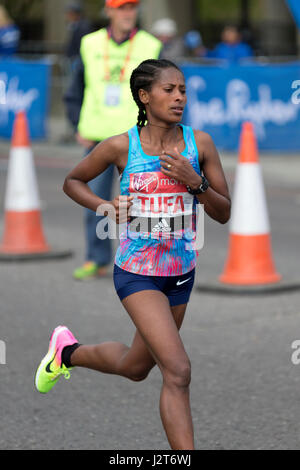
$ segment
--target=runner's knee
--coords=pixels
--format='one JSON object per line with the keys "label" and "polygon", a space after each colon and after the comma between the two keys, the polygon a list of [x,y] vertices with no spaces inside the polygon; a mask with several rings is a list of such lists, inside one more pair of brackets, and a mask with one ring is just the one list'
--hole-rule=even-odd
{"label": "runner's knee", "polygon": [[171,387],[182,388],[187,388],[191,381],[191,364],[189,359],[183,359],[166,366],[162,368],[162,371],[164,383]]}

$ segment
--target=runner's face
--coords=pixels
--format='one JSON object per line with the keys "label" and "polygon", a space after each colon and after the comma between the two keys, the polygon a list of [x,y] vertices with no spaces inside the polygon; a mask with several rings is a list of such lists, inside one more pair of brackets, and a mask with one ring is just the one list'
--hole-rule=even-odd
{"label": "runner's face", "polygon": [[136,4],[127,3],[117,8],[107,8],[107,12],[109,17],[111,21],[111,25],[124,33],[129,33],[136,25],[137,20],[138,8]]}
{"label": "runner's face", "polygon": [[187,101],[185,82],[183,74],[178,70],[174,68],[170,68],[166,69],[163,69],[149,92],[142,91],[142,96],[140,95],[144,104],[146,105],[147,115],[150,121],[150,122],[159,121],[167,123],[177,123],[181,121],[183,116],[183,112]]}

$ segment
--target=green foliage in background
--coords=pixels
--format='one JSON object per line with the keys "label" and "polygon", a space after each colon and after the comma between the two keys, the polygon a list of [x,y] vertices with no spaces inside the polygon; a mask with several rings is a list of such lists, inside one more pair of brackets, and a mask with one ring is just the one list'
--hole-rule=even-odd
{"label": "green foliage in background", "polygon": [[[43,6],[46,1],[51,2],[51,0],[0,0],[0,4],[4,5],[7,10],[12,18],[17,22],[24,19],[29,20],[39,19],[43,17]],[[83,0],[84,9],[88,17],[96,20],[100,18],[104,6],[105,0]],[[71,3],[71,1],[64,0],[66,4]]]}
{"label": "green foliage in background", "polygon": [[10,15],[13,19],[17,21],[25,18],[29,19],[33,19],[40,18],[43,4],[43,0],[1,0],[0,4],[4,5]]}
{"label": "green foliage in background", "polygon": [[[196,4],[198,16],[198,20],[205,21],[228,22],[238,22],[240,17],[241,6],[242,0],[196,0]],[[259,19],[260,16],[261,4],[260,0],[249,0],[249,8],[250,18],[253,20]]]}
{"label": "green foliage in background", "polygon": [[[194,0],[196,12],[197,20],[203,21],[222,22],[238,22],[240,16],[241,0]],[[46,1],[51,2],[51,0],[0,0],[0,4],[4,5],[13,19],[17,21],[26,19],[30,20],[42,18],[43,14],[43,6]],[[101,13],[103,10],[105,0],[83,0],[84,8],[87,16],[96,20],[102,18]],[[249,0],[250,20],[259,20],[261,15],[260,10],[261,4],[260,0]],[[145,2],[150,0],[142,0]]]}
{"label": "green foliage in background", "polygon": [[84,5],[85,5],[85,9],[87,16],[91,18],[98,19],[101,17],[101,13],[104,7],[104,0],[85,0]]}

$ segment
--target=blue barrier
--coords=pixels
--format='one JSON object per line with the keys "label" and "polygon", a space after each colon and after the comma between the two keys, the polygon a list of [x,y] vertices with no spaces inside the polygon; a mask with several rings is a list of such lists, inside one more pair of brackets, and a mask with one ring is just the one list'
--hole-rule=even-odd
{"label": "blue barrier", "polygon": [[188,103],[184,116],[184,123],[198,129],[209,133],[213,138],[218,148],[226,150],[237,150],[242,121],[252,121],[255,127],[259,148],[263,150],[296,151],[300,150],[300,62],[288,64],[264,65],[251,64],[243,65],[222,65],[214,66],[187,64],[181,66],[186,79]]}
{"label": "blue barrier", "polygon": [[[190,125],[195,129],[203,130],[212,135],[216,144],[220,149],[237,150],[242,121],[249,120],[254,123],[260,149],[265,150],[294,151],[300,150],[300,62],[290,64],[270,65],[221,65],[213,66],[189,64],[183,64],[182,67],[187,83],[188,104],[184,116],[184,123]],[[0,137],[11,138],[12,127],[15,112],[23,108],[27,113],[32,139],[45,138],[47,134],[47,123],[50,86],[51,63],[49,61],[27,62],[19,60],[5,60],[0,57]]]}
{"label": "blue barrier", "polygon": [[0,137],[11,139],[11,137],[14,118],[17,111],[22,110],[26,111],[29,123],[30,135],[32,139],[46,138],[47,134],[47,120],[49,99],[51,64],[47,61],[28,62],[16,59],[6,59],[0,58]]}
{"label": "blue barrier", "polygon": [[289,7],[298,27],[299,29],[300,27],[300,4],[299,0],[286,0]]}

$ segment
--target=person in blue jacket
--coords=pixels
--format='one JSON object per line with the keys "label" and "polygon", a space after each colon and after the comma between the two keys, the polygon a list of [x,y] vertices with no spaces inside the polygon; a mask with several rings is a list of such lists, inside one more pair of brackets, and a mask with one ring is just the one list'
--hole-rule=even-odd
{"label": "person in blue jacket", "polygon": [[205,52],[206,57],[226,60],[232,63],[240,61],[239,60],[253,57],[253,51],[251,47],[246,43],[242,41],[241,34],[236,26],[226,26],[222,33],[222,41],[216,46],[214,50]]}
{"label": "person in blue jacket", "polygon": [[20,37],[20,32],[19,28],[15,25],[4,7],[0,4],[0,56],[9,56],[14,55],[17,51],[19,43]]}

